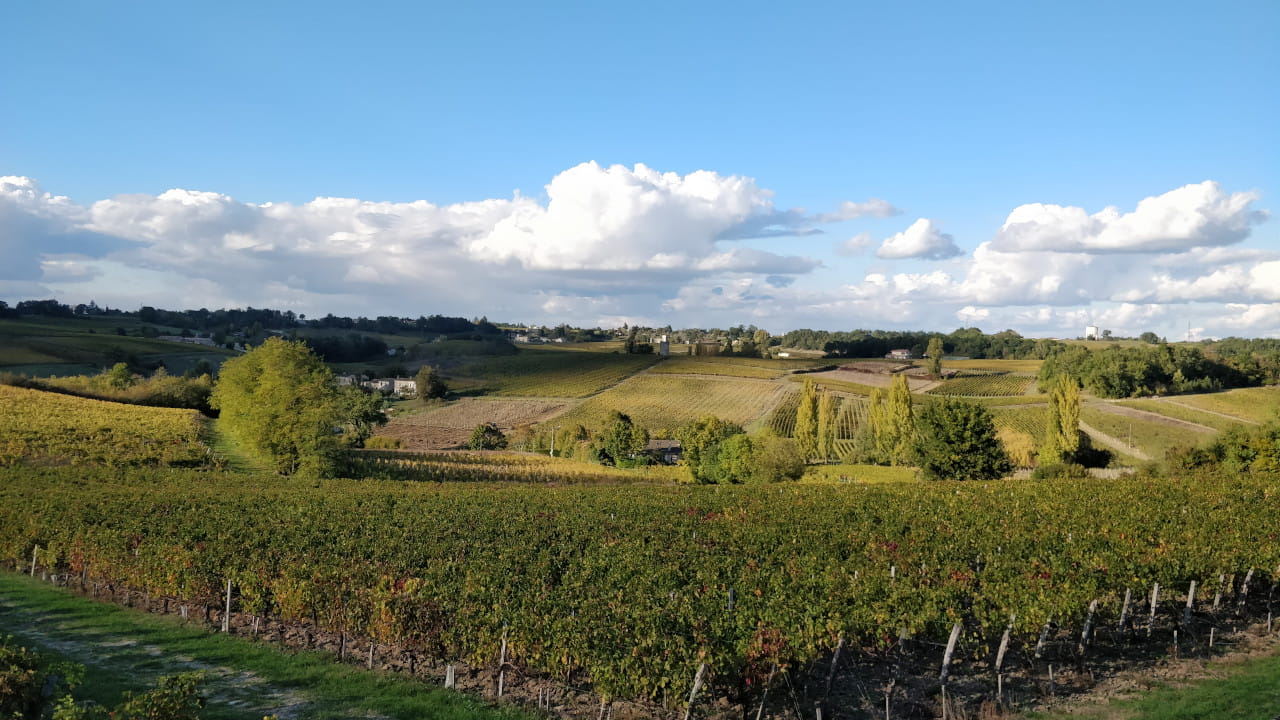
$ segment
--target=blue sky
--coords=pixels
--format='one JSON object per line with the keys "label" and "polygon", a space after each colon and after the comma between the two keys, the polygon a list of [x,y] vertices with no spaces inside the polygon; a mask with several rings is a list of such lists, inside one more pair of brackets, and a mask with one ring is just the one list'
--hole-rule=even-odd
{"label": "blue sky", "polygon": [[1126,332],[1280,335],[1280,234],[1269,211],[1280,180],[1279,4],[1274,2],[1170,3],[809,3],[795,9],[774,3],[217,3],[48,3],[9,4],[0,10],[0,39],[10,59],[0,71],[0,229],[0,298],[48,297],[121,306],[285,306],[305,313],[374,314],[454,313],[535,322],[760,325],[776,332],[800,326],[1016,329],[1029,335],[1077,335],[1086,320]]}

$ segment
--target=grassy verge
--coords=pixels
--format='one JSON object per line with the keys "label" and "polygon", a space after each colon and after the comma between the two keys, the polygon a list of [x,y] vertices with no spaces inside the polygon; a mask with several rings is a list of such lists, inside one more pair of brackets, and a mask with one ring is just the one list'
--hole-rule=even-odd
{"label": "grassy verge", "polygon": [[474,698],[390,673],[371,672],[333,662],[327,656],[312,652],[287,652],[250,639],[209,633],[170,617],[157,616],[83,598],[23,576],[0,572],[0,633],[9,634],[28,646],[87,666],[86,680],[75,696],[113,706],[125,691],[151,690],[159,676],[195,671],[205,674],[204,694],[209,701],[205,716],[211,720],[257,718],[271,712],[286,717],[325,720],[356,717],[431,718],[438,720],[517,720],[528,717],[514,710],[489,706]]}
{"label": "grassy verge", "polygon": [[1221,676],[1203,679],[1186,686],[1160,686],[1138,698],[1114,700],[1104,705],[1074,708],[1069,712],[1035,713],[1027,717],[1032,720],[1200,720],[1269,720],[1280,714],[1280,654],[1237,661],[1228,660],[1217,668]]}
{"label": "grassy verge", "polygon": [[249,473],[269,473],[273,471],[268,465],[253,457],[242,447],[238,441],[220,428],[218,419],[207,421],[204,428],[205,440],[216,456],[225,461],[227,469],[234,472]]}

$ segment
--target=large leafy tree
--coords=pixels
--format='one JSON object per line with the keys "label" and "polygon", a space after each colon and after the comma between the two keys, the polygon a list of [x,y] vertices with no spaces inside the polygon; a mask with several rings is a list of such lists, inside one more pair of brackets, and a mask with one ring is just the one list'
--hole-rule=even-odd
{"label": "large leafy tree", "polygon": [[990,414],[984,407],[952,398],[926,405],[919,415],[914,445],[916,459],[925,479],[983,480],[1003,477],[1015,469],[997,436]]}
{"label": "large leafy tree", "polygon": [[677,429],[675,434],[681,445],[683,463],[689,467],[694,480],[703,483],[718,482],[719,445],[727,439],[744,432],[741,426],[713,416],[706,416],[701,419],[684,424]]}
{"label": "large leafy tree", "polygon": [[423,400],[443,398],[448,394],[448,389],[436,368],[430,365],[423,365],[418,371],[415,377],[415,381],[418,397]]}
{"label": "large leafy tree", "polygon": [[595,459],[603,464],[621,467],[631,467],[647,464],[647,459],[643,453],[649,442],[649,433],[644,427],[634,424],[629,415],[614,411],[609,426],[592,442],[592,453]]}
{"label": "large leafy tree", "polygon": [[368,428],[374,421],[370,408],[354,395],[358,390],[342,391],[336,384],[332,373],[305,344],[273,337],[243,355],[224,362],[210,404],[220,411],[219,425],[253,455],[270,464],[280,473],[324,474],[332,470],[340,448],[339,431],[354,424]]}

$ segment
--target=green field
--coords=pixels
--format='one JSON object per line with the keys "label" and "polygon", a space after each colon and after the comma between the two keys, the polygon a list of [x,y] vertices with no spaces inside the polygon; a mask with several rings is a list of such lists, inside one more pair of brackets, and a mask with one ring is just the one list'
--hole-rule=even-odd
{"label": "green field", "polygon": [[602,428],[608,423],[611,412],[616,411],[629,415],[636,423],[652,431],[670,431],[687,422],[711,415],[742,425],[747,425],[769,413],[788,393],[787,386],[771,381],[709,377],[697,378],[656,374],[643,374],[631,378],[604,392],[585,401],[581,405],[550,421],[557,426],[579,423],[588,428]]}
{"label": "green field", "polygon": [[1186,400],[1198,396],[1174,396],[1168,399],[1143,399],[1118,401],[1115,404],[1161,415],[1167,417],[1206,426],[1221,431],[1248,425],[1244,420],[1233,419],[1219,414],[1199,410],[1184,404]]}
{"label": "green field", "polygon": [[1177,396],[1176,401],[1194,407],[1260,423],[1280,419],[1280,387],[1261,387],[1259,388],[1244,388],[1209,394]]}
{"label": "green field", "polygon": [[1162,459],[1169,450],[1180,447],[1195,447],[1208,441],[1212,436],[1174,425],[1154,421],[1128,417],[1106,412],[1086,404],[1081,411],[1081,421],[1127,444],[1132,443],[1133,447],[1157,460]]}
{"label": "green field", "polygon": [[161,362],[173,373],[180,374],[201,359],[215,366],[234,353],[226,350],[116,334],[117,327],[136,330],[139,325],[136,320],[120,318],[83,318],[0,320],[0,371],[17,372],[34,376],[70,375],[92,373],[132,356],[143,362]]}
{"label": "green field", "polygon": [[514,355],[486,357],[471,359],[451,369],[449,373],[468,380],[472,392],[501,396],[582,398],[600,392],[657,362],[657,356],[586,352],[556,349],[525,349]]}

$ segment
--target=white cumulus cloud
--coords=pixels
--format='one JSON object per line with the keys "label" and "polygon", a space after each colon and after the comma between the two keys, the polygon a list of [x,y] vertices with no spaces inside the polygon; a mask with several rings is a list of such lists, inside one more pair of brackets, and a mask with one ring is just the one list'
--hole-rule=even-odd
{"label": "white cumulus cloud", "polygon": [[961,255],[962,251],[956,245],[952,236],[941,232],[931,219],[919,218],[905,230],[885,239],[876,254],[880,258],[893,259],[918,258],[936,260],[948,259]]}

